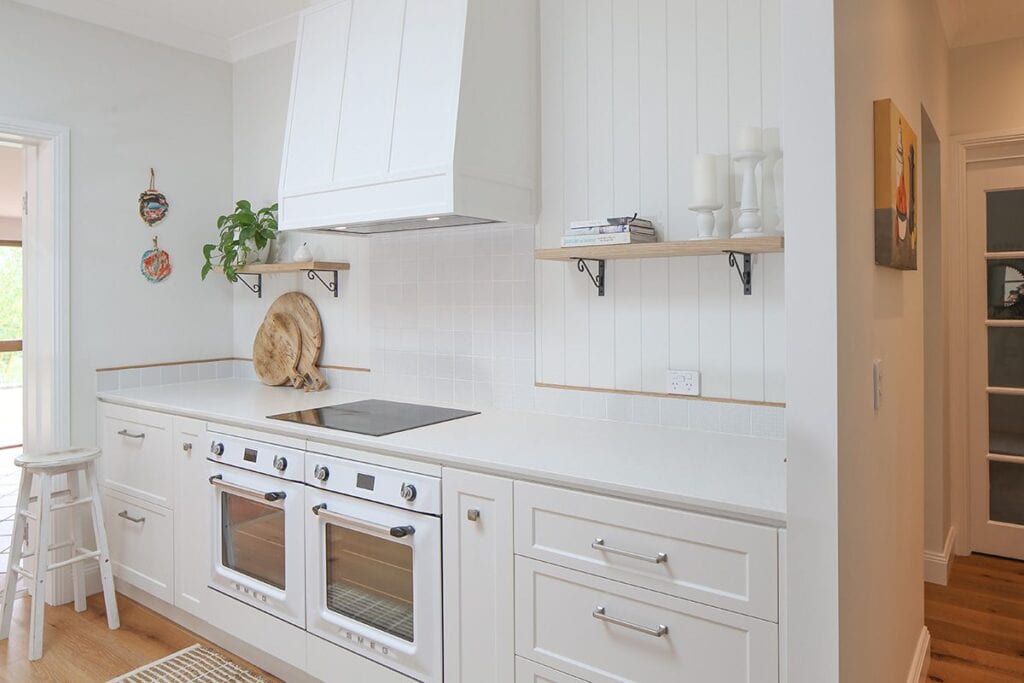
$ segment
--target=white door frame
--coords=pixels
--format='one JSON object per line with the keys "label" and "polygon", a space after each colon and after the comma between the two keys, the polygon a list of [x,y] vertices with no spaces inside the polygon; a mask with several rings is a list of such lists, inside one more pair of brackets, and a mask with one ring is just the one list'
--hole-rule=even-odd
{"label": "white door frame", "polygon": [[[970,529],[970,413],[968,363],[968,264],[964,256],[967,252],[969,224],[968,220],[967,181],[968,166],[972,163],[1019,158],[1024,159],[1024,128],[954,136],[951,140],[953,183],[952,201],[955,226],[952,243],[944,251],[944,270],[952,280],[948,327],[949,359],[950,470],[952,479],[950,489],[950,521],[956,532],[955,552],[959,555],[970,554],[972,548]],[[1007,146],[1015,147],[1009,155],[1006,150]]]}
{"label": "white door frame", "polygon": [[24,313],[23,354],[25,373],[33,380],[25,388],[25,418],[27,427],[23,441],[26,448],[62,448],[70,445],[70,327],[69,312],[70,130],[66,127],[13,118],[0,117],[0,138],[36,148],[35,178],[25,178],[25,186],[29,191],[27,228],[23,235],[23,250],[26,266],[26,298],[32,298]]}

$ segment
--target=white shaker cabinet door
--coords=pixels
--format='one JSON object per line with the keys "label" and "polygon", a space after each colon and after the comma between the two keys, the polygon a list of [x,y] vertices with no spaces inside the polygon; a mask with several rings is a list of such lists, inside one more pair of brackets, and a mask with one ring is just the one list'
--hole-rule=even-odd
{"label": "white shaker cabinet door", "polygon": [[209,529],[210,525],[207,464],[205,455],[208,451],[209,443],[204,422],[182,418],[173,418],[172,456],[175,476],[174,541],[175,605],[199,617],[204,617],[202,596],[206,593],[210,571],[209,546]]}
{"label": "white shaker cabinet door", "polygon": [[443,542],[445,683],[511,683],[515,680],[512,509],[513,486],[511,481],[491,476],[463,472],[446,468],[443,472]]}

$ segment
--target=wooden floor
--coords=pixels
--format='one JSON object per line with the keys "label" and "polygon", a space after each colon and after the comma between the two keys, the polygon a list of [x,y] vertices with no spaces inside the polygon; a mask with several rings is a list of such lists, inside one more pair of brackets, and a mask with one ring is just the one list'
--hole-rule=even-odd
{"label": "wooden floor", "polygon": [[925,622],[931,634],[931,661],[928,680],[943,683],[1021,683],[1024,679],[1024,563],[982,555],[955,558],[948,586],[926,584]]}
{"label": "wooden floor", "polygon": [[28,662],[28,628],[30,597],[17,600],[11,638],[0,642],[0,682],[23,683],[32,681],[70,683],[101,683],[196,643],[211,647],[230,659],[270,681],[277,679],[122,595],[117,596],[122,628],[111,632],[107,627],[102,593],[89,597],[87,612],[75,613],[71,604],[46,608],[43,658],[36,662]]}

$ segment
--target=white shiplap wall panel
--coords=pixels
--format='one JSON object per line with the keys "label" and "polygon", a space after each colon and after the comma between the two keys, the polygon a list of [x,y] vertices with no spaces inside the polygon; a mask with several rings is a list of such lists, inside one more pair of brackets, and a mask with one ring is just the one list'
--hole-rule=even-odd
{"label": "white shiplap wall panel", "polygon": [[[613,52],[610,48],[615,38],[612,8],[612,0],[589,0],[588,5],[588,69],[587,92],[588,173],[589,179],[588,216],[610,216],[614,214],[614,119]],[[595,288],[583,279],[588,292],[590,347],[589,360],[590,386],[613,387],[615,383],[615,298],[610,296],[599,297]]]}
{"label": "white shiplap wall panel", "polygon": [[[762,126],[761,0],[728,0],[728,37],[729,131],[734,140],[742,128],[748,126]],[[753,275],[753,293],[749,296],[744,295],[742,286],[735,277],[731,280],[730,303],[730,329],[732,354],[731,373],[731,396],[738,399],[758,401],[763,400],[764,392],[763,267],[763,259],[756,257]],[[742,189],[742,177],[737,164],[732,164],[733,198],[739,199]]]}
{"label": "white shiplap wall panel", "polygon": [[[613,62],[612,91],[614,95],[613,120],[614,150],[613,189],[613,211],[618,215],[636,212],[640,201],[640,133],[639,48],[639,0],[612,0],[615,40],[611,47]],[[642,265],[636,261],[617,261],[608,265],[608,295],[615,297],[615,389],[641,390],[643,371],[641,328],[642,324]]]}
{"label": "white shiplap wall panel", "polygon": [[[538,247],[556,247],[565,222],[564,201],[565,158],[564,149],[564,71],[563,67],[564,13],[563,2],[556,1],[540,3],[541,73],[541,96],[544,103],[541,120],[542,168],[542,204],[536,241]],[[536,270],[536,342],[535,375],[538,381],[564,385],[565,375],[565,314],[566,300],[564,288],[566,273],[565,264],[538,260]]]}
{"label": "white shiplap wall panel", "polygon": [[[588,85],[588,8],[589,0],[564,0],[563,63],[564,83],[563,102],[564,169],[564,213],[566,217],[586,216],[589,212],[588,200],[589,190]],[[565,280],[566,300],[580,304],[565,307],[565,347],[574,351],[565,354],[565,383],[574,386],[586,386],[590,384],[590,368],[589,291],[592,287],[589,281],[569,273]]]}
{"label": "white shiplap wall panel", "polygon": [[[709,152],[720,155],[720,194],[726,206],[716,218],[719,234],[730,234],[738,195],[730,154],[740,127],[750,125],[766,127],[766,143],[781,141],[780,99],[780,0],[546,0],[541,3],[542,61],[542,208],[537,245],[556,246],[567,221],[638,211],[655,221],[661,239],[686,239],[696,234],[694,217],[689,211],[694,153]],[[537,378],[539,382],[654,392],[664,392],[667,368],[701,370],[703,396],[774,402],[784,402],[784,312],[782,255],[756,258],[753,296],[745,296],[725,256],[607,262],[607,295],[601,299],[588,279],[571,264],[545,263],[538,267]],[[762,185],[766,198],[766,221],[781,227],[781,160],[777,154]]]}

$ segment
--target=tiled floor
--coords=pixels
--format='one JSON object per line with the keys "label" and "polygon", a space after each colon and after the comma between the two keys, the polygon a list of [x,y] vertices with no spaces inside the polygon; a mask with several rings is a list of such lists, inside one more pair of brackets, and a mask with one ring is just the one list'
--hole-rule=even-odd
{"label": "tiled floor", "polygon": [[14,458],[21,453],[21,448],[0,449],[0,573],[6,572],[7,568],[9,553],[20,474],[20,470],[14,464]]}

